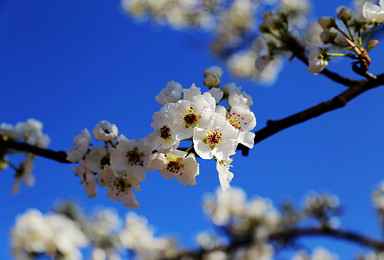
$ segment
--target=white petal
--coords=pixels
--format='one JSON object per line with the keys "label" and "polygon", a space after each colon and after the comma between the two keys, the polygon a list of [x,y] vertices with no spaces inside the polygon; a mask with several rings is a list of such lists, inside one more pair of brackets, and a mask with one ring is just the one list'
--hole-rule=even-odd
{"label": "white petal", "polygon": [[130,187],[124,196],[123,199],[123,205],[128,208],[131,209],[135,209],[140,207],[140,206],[136,199],[133,191]]}

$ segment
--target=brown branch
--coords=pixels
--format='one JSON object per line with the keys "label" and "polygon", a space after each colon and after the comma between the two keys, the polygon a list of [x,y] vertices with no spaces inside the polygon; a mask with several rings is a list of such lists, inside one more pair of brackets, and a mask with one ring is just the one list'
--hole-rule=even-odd
{"label": "brown branch", "polygon": [[[297,113],[282,119],[278,120],[271,120],[267,121],[267,126],[262,129],[255,132],[255,144],[281,131],[294,125],[296,125],[326,113],[337,109],[343,107],[350,101],[356,97],[369,90],[377,87],[384,84],[384,74],[378,75],[376,80],[361,80],[356,82],[360,83],[353,87],[349,88],[340,94],[329,100]],[[241,150],[244,156],[248,155],[249,149],[243,145],[239,145],[237,149]]]}
{"label": "brown branch", "polygon": [[5,148],[6,150],[10,149],[11,150],[15,150],[24,152],[28,152],[36,155],[50,159],[63,163],[72,163],[66,159],[67,155],[66,152],[62,151],[55,151],[48,149],[42,148],[35,146],[22,142],[18,142],[9,140],[5,141],[0,139],[0,148]]}
{"label": "brown branch", "polygon": [[[288,49],[292,52],[293,56],[297,58],[305,64],[309,66],[308,59],[305,55],[305,48],[298,42],[296,38],[292,37],[290,37],[286,42],[287,49]],[[357,85],[359,85],[359,81],[347,78],[344,77],[330,70],[325,68],[319,73],[327,77],[335,82],[343,85],[349,87],[353,87]]]}
{"label": "brown branch", "polygon": [[[321,236],[328,237],[350,242],[373,249],[379,251],[384,251],[384,241],[376,240],[374,239],[355,232],[327,227],[312,227],[308,228],[294,228],[270,234],[266,241],[271,243],[275,243],[279,245],[287,245],[302,237]],[[230,253],[242,247],[251,246],[255,242],[252,237],[248,237],[240,241],[233,241],[228,245],[223,245],[208,249],[201,249],[193,251],[183,251],[175,257],[167,258],[168,260],[187,259],[202,259],[205,254],[216,251],[222,251],[228,253]]]}
{"label": "brown branch", "polygon": [[288,230],[269,235],[269,240],[270,242],[282,240],[285,241],[290,241],[301,237],[314,236],[322,236],[334,238],[351,242],[379,251],[384,251],[384,241],[376,240],[355,232],[327,227],[317,227],[313,228],[295,228]]}

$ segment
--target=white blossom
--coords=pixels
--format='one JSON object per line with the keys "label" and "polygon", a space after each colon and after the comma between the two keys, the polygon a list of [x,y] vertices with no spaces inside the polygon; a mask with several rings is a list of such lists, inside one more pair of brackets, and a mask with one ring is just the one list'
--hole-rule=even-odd
{"label": "white blossom", "polygon": [[15,127],[10,124],[4,123],[0,124],[0,135],[8,137],[15,140],[23,138],[23,141],[31,145],[34,145],[39,147],[44,148],[48,146],[50,142],[50,138],[42,132],[43,124],[39,121],[35,119],[30,119],[25,122],[21,122],[17,123]]}
{"label": "white blossom", "polygon": [[80,164],[80,165],[73,168],[74,172],[75,170],[75,175],[79,177],[81,179],[81,183],[84,187],[84,191],[88,196],[88,198],[92,198],[96,196],[97,194],[97,189],[96,185],[95,174],[86,166],[86,162],[82,160],[81,159]]}
{"label": "white blossom", "polygon": [[235,153],[236,145],[237,145],[236,141],[238,136],[238,132],[232,126],[226,118],[222,114],[215,113],[213,119],[211,123],[208,127],[204,128],[197,127],[194,129],[193,138],[194,148],[196,152],[201,158],[206,159],[210,159],[214,157],[221,161],[222,160],[228,158]]}
{"label": "white blossom", "polygon": [[181,141],[177,137],[175,132],[172,129],[172,118],[170,113],[163,107],[160,111],[156,112],[152,117],[153,121],[151,125],[155,131],[148,136],[145,141],[150,144],[153,150],[163,151],[168,150],[172,148],[176,149]]}
{"label": "white blossom", "polygon": [[380,0],[379,3],[379,5],[374,4],[368,1],[364,3],[364,4],[362,8],[362,14],[363,18],[365,18],[367,22],[372,23],[380,23],[384,22],[384,0]]}
{"label": "white blossom", "polygon": [[191,100],[180,100],[175,103],[171,103],[166,106],[167,110],[169,111],[172,118],[172,131],[176,132],[176,137],[181,140],[189,138],[193,135],[193,127],[204,127],[208,126],[212,118],[213,112],[215,110],[216,102],[214,98],[208,93],[205,93],[205,95],[197,95],[192,97]]}
{"label": "white blossom", "polygon": [[99,179],[99,183],[104,183],[100,186],[107,186],[107,191],[106,193],[107,197],[113,201],[123,201],[124,206],[130,209],[134,209],[140,207],[139,203],[136,200],[135,196],[133,192],[133,186],[136,191],[140,191],[139,184],[141,181],[136,175],[130,172],[125,172],[122,174],[120,174],[111,167],[109,165],[105,165],[105,169],[104,172],[100,173]]}
{"label": "white blossom", "polygon": [[254,113],[250,110],[248,106],[239,106],[237,105],[232,107],[227,117],[229,122],[235,129],[239,131],[239,136],[238,134],[237,142],[242,144],[250,149],[253,148],[254,144],[255,133],[251,132],[256,125],[256,119]]}
{"label": "white blossom", "polygon": [[205,86],[212,87],[217,87],[219,86],[221,82],[221,78],[223,74],[223,70],[219,67],[217,66],[213,66],[211,67],[210,67],[205,70],[204,71],[203,76],[205,77],[204,84]]}
{"label": "white blossom", "polygon": [[310,52],[308,58],[309,65],[308,70],[311,73],[316,75],[317,74],[321,72],[328,64],[328,63],[324,58],[320,51],[320,48],[318,47],[314,47]]}
{"label": "white blossom", "polygon": [[182,87],[179,82],[171,81],[169,83],[168,81],[166,88],[162,89],[158,95],[155,97],[156,101],[163,105],[167,104],[168,103],[172,103],[177,101],[181,99],[182,97]]}
{"label": "white blossom", "polygon": [[83,129],[80,135],[75,136],[74,141],[74,147],[71,148],[67,150],[67,160],[73,162],[77,162],[81,160],[83,158],[89,147],[91,139],[91,136],[87,129]]}
{"label": "white blossom", "polygon": [[118,132],[118,130],[115,124],[111,124],[110,122],[103,120],[105,121],[101,121],[94,127],[93,132],[94,135],[97,140],[104,141],[109,141],[117,138]]}
{"label": "white blossom", "polygon": [[224,191],[220,188],[216,189],[215,197],[210,196],[204,197],[204,207],[205,211],[209,214],[214,224],[219,225],[225,225],[229,221],[232,216],[240,216],[245,214],[246,209],[245,204],[246,196],[243,190],[239,188],[231,187],[228,191]]}
{"label": "white blossom", "polygon": [[12,189],[12,193],[15,194],[19,192],[20,188],[20,180],[23,182],[26,187],[30,187],[34,185],[35,181],[34,177],[32,173],[34,166],[33,160],[35,156],[31,154],[28,154],[26,158],[20,163],[15,175],[15,181]]}
{"label": "white blossom", "polygon": [[217,172],[218,170],[220,184],[222,189],[225,191],[229,190],[230,186],[230,182],[232,181],[234,175],[233,174],[230,170],[232,159],[229,159],[225,160],[220,160],[222,161],[217,160],[216,166]]}
{"label": "white blossom", "polygon": [[116,171],[121,172],[126,172],[131,175],[136,176],[140,181],[140,182],[144,180],[146,176],[146,172],[149,156],[152,151],[151,147],[147,144],[141,139],[135,140],[128,140],[124,135],[120,135],[118,139],[119,139],[119,143],[116,148],[111,154],[110,159],[111,165]]}
{"label": "white blossom", "polygon": [[172,150],[166,153],[155,153],[151,155],[149,165],[150,170],[154,171],[159,169],[162,176],[167,179],[171,179],[177,177],[178,181],[184,186],[191,185],[195,185],[196,183],[195,177],[199,174],[199,164],[196,162],[194,154],[187,155],[187,153],[182,151]]}
{"label": "white blossom", "polygon": [[51,214],[44,216],[37,210],[31,209],[24,214],[18,217],[15,225],[12,229],[12,247],[14,256],[18,259],[25,253],[45,253],[50,257],[55,258],[61,255],[63,259],[82,259],[79,248],[86,246],[88,244],[88,240],[77,224],[71,220],[61,215],[55,214]]}

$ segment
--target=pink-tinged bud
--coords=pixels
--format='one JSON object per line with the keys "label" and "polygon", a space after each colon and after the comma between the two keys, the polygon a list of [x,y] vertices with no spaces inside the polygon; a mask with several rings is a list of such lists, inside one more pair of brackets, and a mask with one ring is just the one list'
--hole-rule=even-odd
{"label": "pink-tinged bud", "polygon": [[339,19],[344,22],[345,22],[351,19],[352,15],[352,10],[349,8],[345,6],[341,6],[337,8],[338,18]]}
{"label": "pink-tinged bud", "polygon": [[336,22],[334,17],[322,17],[318,19],[318,23],[323,29],[324,30],[331,29],[329,28],[336,27]]}
{"label": "pink-tinged bud", "polygon": [[379,44],[379,41],[377,40],[371,40],[371,42],[370,40],[366,46],[367,53],[368,52],[370,51]]}

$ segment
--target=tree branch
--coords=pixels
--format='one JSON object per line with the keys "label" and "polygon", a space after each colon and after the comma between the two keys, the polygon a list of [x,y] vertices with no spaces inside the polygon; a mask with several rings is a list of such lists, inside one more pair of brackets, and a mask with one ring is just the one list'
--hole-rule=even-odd
{"label": "tree branch", "polygon": [[[291,37],[286,41],[286,45],[288,49],[292,52],[292,54],[305,64],[309,66],[308,59],[305,55],[305,48],[298,42],[296,38],[292,37]],[[325,68],[319,73],[321,74],[336,82],[348,87],[354,87],[359,84],[359,80],[353,80],[342,76]]]}
{"label": "tree branch", "polygon": [[48,149],[42,148],[35,146],[22,142],[17,142],[10,140],[5,141],[0,139],[0,148],[5,148],[6,150],[11,149],[19,151],[27,152],[32,153],[36,155],[50,159],[63,163],[72,163],[66,159],[67,155],[66,152],[62,151],[55,151]]}
{"label": "tree branch", "polygon": [[[307,109],[282,119],[278,120],[271,120],[267,121],[267,126],[262,129],[255,132],[255,144],[256,144],[278,132],[279,132],[289,127],[299,124],[308,120],[319,116],[323,114],[337,109],[343,107],[350,101],[356,97],[369,90],[377,87],[384,84],[384,74],[378,75],[376,80],[361,80],[356,82],[360,83],[353,87],[349,88],[340,94],[329,100]],[[247,156],[249,152],[248,148],[240,144],[237,149],[242,151],[243,156]]]}
{"label": "tree branch", "polygon": [[301,237],[314,236],[321,236],[330,237],[351,242],[358,244],[362,246],[368,247],[378,251],[384,251],[384,241],[381,241],[370,238],[355,232],[345,230],[335,229],[328,227],[317,227],[313,228],[295,228],[288,230],[269,235],[269,240],[270,242],[282,240],[283,241],[290,241]]}
{"label": "tree branch", "polygon": [[[384,241],[377,240],[365,236],[355,232],[327,227],[310,227],[308,228],[294,228],[270,234],[267,239],[268,242],[273,243],[275,242],[279,244],[286,245],[301,237],[320,236],[330,237],[333,238],[358,244],[378,251],[384,251]],[[228,253],[230,253],[242,247],[249,246],[256,243],[251,236],[239,241],[240,240],[233,241],[228,245],[223,245],[208,249],[201,249],[193,251],[184,251],[172,258],[168,258],[168,260],[187,259],[202,259],[205,254],[216,251],[222,251]]]}

